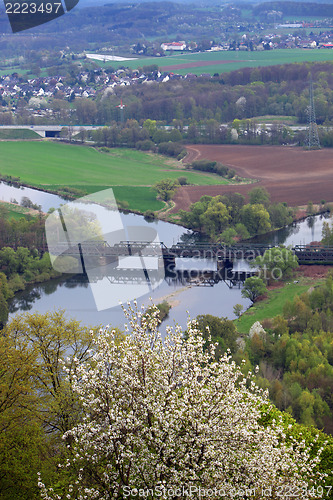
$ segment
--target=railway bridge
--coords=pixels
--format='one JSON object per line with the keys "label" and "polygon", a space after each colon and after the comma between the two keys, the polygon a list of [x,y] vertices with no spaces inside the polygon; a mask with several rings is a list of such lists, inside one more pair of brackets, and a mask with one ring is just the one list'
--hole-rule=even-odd
{"label": "railway bridge", "polygon": [[[211,259],[216,261],[218,270],[228,267],[232,267],[235,260],[242,259],[249,261],[254,260],[257,256],[262,255],[273,246],[268,245],[250,244],[245,243],[231,246],[224,246],[220,244],[208,243],[198,243],[192,244],[178,243],[168,248],[162,241],[158,243],[146,241],[124,241],[111,245],[107,241],[101,241],[74,242],[69,245],[65,243],[53,244],[50,253],[54,256],[69,256],[80,259],[84,271],[89,260],[91,267],[112,262],[119,263],[119,259],[127,256],[148,257],[154,257],[159,258],[160,264],[170,271],[176,267],[176,258]],[[300,264],[310,265],[317,264],[333,265],[333,247],[305,245],[296,245],[291,249]]]}

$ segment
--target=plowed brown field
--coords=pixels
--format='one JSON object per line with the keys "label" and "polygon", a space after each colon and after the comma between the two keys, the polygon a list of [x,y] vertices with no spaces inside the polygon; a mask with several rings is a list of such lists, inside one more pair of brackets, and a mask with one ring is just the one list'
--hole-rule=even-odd
{"label": "plowed brown field", "polygon": [[206,159],[218,161],[234,169],[239,176],[259,180],[256,184],[238,185],[194,186],[184,186],[178,189],[174,199],[176,206],[173,211],[176,212],[180,209],[188,209],[190,204],[199,200],[202,195],[218,196],[228,192],[237,192],[246,196],[248,192],[256,186],[261,186],[267,189],[273,202],[286,202],[290,206],[300,206],[305,205],[310,201],[318,203],[322,200],[333,202],[333,149],[324,149],[313,151],[307,151],[301,148],[278,146],[245,146],[223,145],[195,145],[187,146],[188,154],[186,162],[190,162],[197,159]]}

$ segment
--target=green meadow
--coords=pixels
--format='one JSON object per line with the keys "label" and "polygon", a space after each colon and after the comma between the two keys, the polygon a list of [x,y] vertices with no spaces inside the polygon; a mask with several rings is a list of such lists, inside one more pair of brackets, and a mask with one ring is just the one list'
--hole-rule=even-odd
{"label": "green meadow", "polygon": [[156,194],[151,188],[157,181],[167,178],[176,179],[181,176],[185,176],[189,183],[197,185],[227,184],[228,181],[216,175],[197,172],[188,172],[180,162],[157,155],[134,150],[117,148],[111,149],[109,153],[104,153],[93,147],[63,144],[47,141],[37,142],[0,142],[0,174],[20,177],[22,183],[52,191],[60,190],[64,186],[78,188],[85,193],[89,193],[112,187],[118,200],[127,201],[130,209],[143,212],[148,209],[157,210],[163,207],[162,203],[156,200]]}
{"label": "green meadow", "polygon": [[[210,74],[227,72],[246,67],[256,67],[290,63],[333,61],[333,50],[327,49],[277,49],[269,51],[225,51],[198,53],[188,53],[172,55],[158,58],[140,58],[132,61],[116,62],[112,61],[105,63],[101,63],[102,66],[111,66],[117,68],[121,66],[127,66],[133,69],[147,65],[155,64],[166,70],[170,67],[181,64],[192,63],[198,64],[198,67],[187,68],[174,70],[175,73],[183,74],[190,73],[197,74],[208,73]],[[201,61],[205,63],[209,62],[212,64],[206,65],[200,65]]]}
{"label": "green meadow", "polygon": [[235,323],[238,331],[245,334],[248,333],[253,324],[258,321],[260,322],[267,318],[273,319],[272,318],[283,313],[283,307],[287,300],[292,301],[295,296],[300,295],[308,290],[314,284],[309,279],[303,278],[298,278],[299,282],[295,283],[293,282],[285,284],[283,287],[274,289],[267,292],[267,298],[256,303],[245,312],[242,315]]}
{"label": "green meadow", "polygon": [[32,130],[28,129],[1,129],[0,132],[0,140],[13,140],[28,139],[26,140],[38,139],[40,140],[41,138],[37,133]]}
{"label": "green meadow", "polygon": [[38,213],[39,212],[35,211],[14,204],[1,201],[0,202],[0,216],[1,218],[10,219],[20,220],[22,217],[26,218],[30,218],[37,215]]}

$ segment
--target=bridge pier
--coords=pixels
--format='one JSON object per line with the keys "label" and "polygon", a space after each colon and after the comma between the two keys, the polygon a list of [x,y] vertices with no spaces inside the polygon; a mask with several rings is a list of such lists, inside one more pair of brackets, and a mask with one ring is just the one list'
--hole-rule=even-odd
{"label": "bridge pier", "polygon": [[175,256],[171,255],[164,255],[163,257],[165,272],[173,272],[176,266],[175,261]]}
{"label": "bridge pier", "polygon": [[217,270],[218,272],[222,270],[227,269],[233,268],[233,261],[227,258],[223,258],[220,256],[218,256],[216,261],[217,263]]}

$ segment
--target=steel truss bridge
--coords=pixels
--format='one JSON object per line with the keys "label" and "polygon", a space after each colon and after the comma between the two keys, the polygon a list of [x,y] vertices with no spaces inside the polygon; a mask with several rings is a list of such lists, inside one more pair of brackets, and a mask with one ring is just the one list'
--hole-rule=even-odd
{"label": "steel truss bridge", "polygon": [[[231,265],[236,259],[253,260],[258,256],[264,254],[266,250],[274,247],[269,245],[251,244],[242,244],[230,246],[224,246],[219,244],[205,243],[198,243],[192,244],[178,243],[168,248],[163,242],[158,243],[146,241],[122,241],[111,246],[105,241],[88,241],[86,242],[72,242],[70,246],[66,243],[57,243],[52,245],[49,251],[53,255],[71,256],[85,258],[116,258],[129,256],[150,257],[163,257],[164,264],[175,267],[175,258],[182,258],[215,259],[220,266]],[[290,249],[298,259],[298,263],[307,265],[316,264],[320,264],[333,265],[333,247],[318,246],[312,245],[297,245]],[[44,247],[43,250],[48,252],[48,248]]]}

